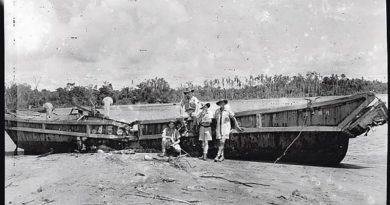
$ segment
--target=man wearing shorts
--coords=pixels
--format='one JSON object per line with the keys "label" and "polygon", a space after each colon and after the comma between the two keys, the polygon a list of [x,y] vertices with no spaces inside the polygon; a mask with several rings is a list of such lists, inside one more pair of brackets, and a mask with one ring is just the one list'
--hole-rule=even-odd
{"label": "man wearing shorts", "polygon": [[176,154],[180,154],[181,150],[181,148],[179,144],[180,142],[180,134],[178,130],[176,128],[176,122],[175,120],[171,120],[168,125],[168,127],[163,130],[162,137],[162,153],[158,155],[162,157],[165,156],[167,156],[167,150],[171,150],[175,152]]}
{"label": "man wearing shorts", "polygon": [[220,108],[215,111],[215,115],[214,116],[216,120],[217,123],[216,128],[216,138],[219,142],[218,152],[216,157],[213,161],[219,161],[220,162],[224,160],[224,149],[225,141],[230,138],[229,137],[229,136],[231,129],[230,119],[233,119],[236,129],[240,131],[244,130],[239,126],[237,121],[232,110],[228,109],[225,108],[225,105],[229,102],[225,99],[222,99],[216,102],[216,103]]}
{"label": "man wearing shorts", "polygon": [[202,141],[203,154],[201,158],[201,159],[206,160],[207,160],[208,146],[208,141],[210,141],[212,140],[211,133],[211,114],[209,110],[207,109],[210,107],[210,103],[207,103],[201,107],[202,110],[198,117],[197,124],[198,122],[199,128],[199,140]]}

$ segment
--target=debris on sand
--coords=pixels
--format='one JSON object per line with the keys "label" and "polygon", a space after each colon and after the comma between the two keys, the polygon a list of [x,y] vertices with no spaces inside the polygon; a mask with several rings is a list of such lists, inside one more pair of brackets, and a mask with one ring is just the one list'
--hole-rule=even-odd
{"label": "debris on sand", "polygon": [[103,150],[99,149],[98,148],[97,153],[105,153]]}
{"label": "debris on sand", "polygon": [[[36,200],[31,200],[29,201],[20,203],[23,205],[25,205],[34,201]],[[9,202],[10,205],[12,202]]]}
{"label": "debris on sand", "polygon": [[136,189],[139,193],[134,194],[134,195],[147,198],[151,198],[165,201],[178,202],[192,205],[201,202],[197,200],[183,200],[170,197],[157,194],[150,193],[136,188]]}
{"label": "debris on sand", "polygon": [[102,184],[98,184],[98,188],[101,192],[102,191],[104,190],[104,186]]}
{"label": "debris on sand", "polygon": [[116,154],[135,154],[135,151],[131,149],[129,150],[118,150],[112,151],[109,153]]}
{"label": "debris on sand", "polygon": [[144,160],[147,161],[153,161],[153,158],[152,157],[148,155],[144,155]]}
{"label": "debris on sand", "polygon": [[285,196],[281,195],[277,197],[275,198],[277,198],[285,200],[287,200],[287,198]]}
{"label": "debris on sand", "polygon": [[42,205],[51,203],[55,201],[56,200],[43,199],[42,201],[45,203],[42,203]]}
{"label": "debris on sand", "polygon": [[145,176],[145,174],[137,172],[135,175],[136,176]]}
{"label": "debris on sand", "polygon": [[7,188],[13,186],[17,186],[19,185],[14,185],[13,182],[10,182],[9,184],[4,187]]}
{"label": "debris on sand", "polygon": [[203,191],[207,189],[205,187],[198,185],[194,185],[196,186],[187,186],[181,189],[183,190],[192,192],[195,191]]}
{"label": "debris on sand", "polygon": [[125,165],[126,163],[126,161],[124,160],[128,159],[124,157],[121,155],[114,155],[110,153],[106,153],[104,156],[105,159],[110,162],[113,163],[121,165]]}
{"label": "debris on sand", "polygon": [[[144,155],[144,160],[147,161],[156,161],[167,162],[172,166],[179,169],[183,170],[187,172],[188,171],[186,165],[188,164],[190,168],[194,168],[196,166],[192,166],[184,156],[172,157],[162,157],[158,158],[147,155]],[[185,163],[184,163],[179,160],[184,159]]]}
{"label": "debris on sand", "polygon": [[249,187],[253,187],[252,185],[269,186],[271,186],[267,184],[263,184],[252,182],[244,182],[233,180],[228,179],[223,177],[211,175],[202,175],[199,177],[204,178],[211,178],[222,179],[232,183],[239,184]]}
{"label": "debris on sand", "polygon": [[99,151],[100,150],[104,152],[109,152],[114,151],[116,150],[108,146],[104,145],[99,145],[98,148],[98,153]]}
{"label": "debris on sand", "polygon": [[298,197],[303,199],[307,199],[308,198],[303,195],[302,195],[297,189],[293,191],[292,194],[293,197]]}
{"label": "debris on sand", "polygon": [[52,148],[50,148],[50,151],[44,154],[40,155],[37,156],[37,158],[45,157],[49,155],[54,153],[54,149]]}
{"label": "debris on sand", "polygon": [[169,183],[177,181],[176,179],[168,178],[162,178],[162,180],[161,178],[162,182],[167,183]]}

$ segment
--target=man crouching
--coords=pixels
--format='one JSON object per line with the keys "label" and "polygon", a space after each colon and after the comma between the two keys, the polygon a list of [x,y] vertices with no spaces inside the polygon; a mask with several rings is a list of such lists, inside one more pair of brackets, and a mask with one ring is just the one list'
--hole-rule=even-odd
{"label": "man crouching", "polygon": [[162,137],[162,153],[158,156],[167,156],[167,153],[172,154],[180,154],[181,150],[181,148],[179,144],[180,142],[180,134],[178,130],[176,128],[176,121],[174,120],[170,120],[169,123],[168,127],[163,130]]}

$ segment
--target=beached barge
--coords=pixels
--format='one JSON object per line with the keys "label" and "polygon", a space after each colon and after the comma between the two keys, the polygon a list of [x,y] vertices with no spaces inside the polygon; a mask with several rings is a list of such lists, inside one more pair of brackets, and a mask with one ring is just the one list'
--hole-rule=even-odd
{"label": "beached barge", "polygon": [[[233,130],[230,139],[226,142],[225,158],[231,158],[255,160],[275,160],[290,146],[281,161],[285,161],[308,164],[334,165],[340,163],[345,156],[348,148],[349,139],[365,133],[373,126],[381,125],[387,122],[387,109],[384,103],[375,97],[374,93],[364,93],[348,96],[335,97],[330,100],[316,102],[312,99],[306,104],[275,108],[237,112],[236,117],[244,131],[240,132]],[[61,120],[47,120],[25,119],[15,116],[5,115],[5,130],[18,147],[23,148],[26,154],[47,153],[52,147],[57,152],[70,152],[77,148],[76,141],[77,137],[81,138],[87,147],[103,145],[116,149],[124,149],[128,148],[159,151],[161,147],[161,134],[170,119],[158,120],[145,120],[128,123],[91,116],[87,116],[80,120],[73,119]],[[183,136],[180,144],[185,151],[194,156],[200,155],[202,149],[195,129]],[[213,140],[210,147],[209,157],[214,157],[216,153],[215,126],[215,121],[213,121]]]}

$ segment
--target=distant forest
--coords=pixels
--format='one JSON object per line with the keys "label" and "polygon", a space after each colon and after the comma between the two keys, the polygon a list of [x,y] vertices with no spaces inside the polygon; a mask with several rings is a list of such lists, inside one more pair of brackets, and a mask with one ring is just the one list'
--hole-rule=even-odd
{"label": "distant forest", "polygon": [[387,84],[376,80],[370,81],[363,78],[349,78],[343,74],[339,75],[333,74],[329,76],[322,76],[318,73],[314,72],[309,72],[305,75],[298,74],[294,76],[278,75],[269,76],[267,75],[250,76],[244,79],[238,77],[207,80],[203,82],[203,85],[195,85],[190,82],[188,82],[176,89],[171,88],[167,81],[162,78],[155,78],[146,80],[142,82],[135,87],[125,87],[120,90],[114,90],[112,84],[107,82],[100,86],[80,86],[73,83],[69,83],[64,87],[57,88],[54,92],[45,89],[37,90],[38,85],[33,86],[26,84],[13,84],[5,87],[5,107],[10,110],[41,107],[43,102],[50,102],[56,107],[67,107],[72,106],[75,101],[80,105],[87,106],[91,105],[91,101],[97,105],[101,105],[102,99],[107,96],[111,96],[114,100],[114,104],[161,103],[166,103],[179,102],[183,95],[182,91],[187,87],[189,87],[195,90],[194,95],[202,101],[210,101],[225,98],[230,100],[243,99],[294,97],[328,96],[339,95],[347,95],[361,92],[372,91],[376,93],[388,93]]}

